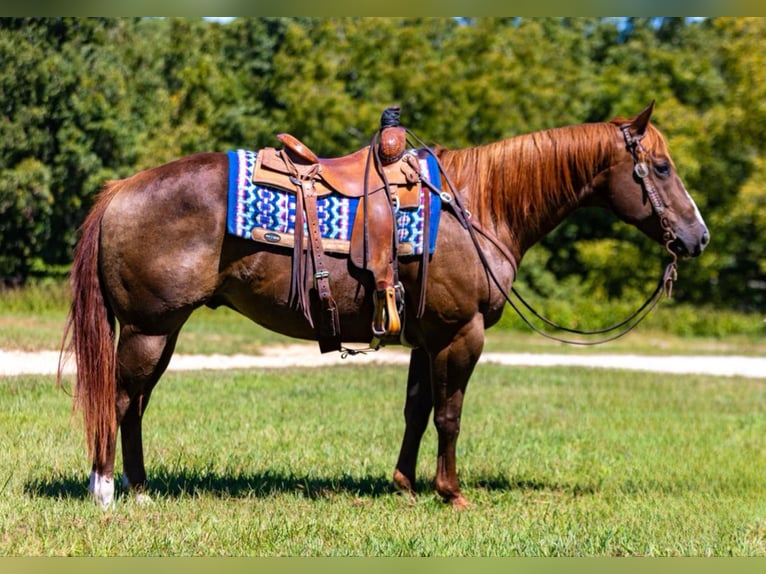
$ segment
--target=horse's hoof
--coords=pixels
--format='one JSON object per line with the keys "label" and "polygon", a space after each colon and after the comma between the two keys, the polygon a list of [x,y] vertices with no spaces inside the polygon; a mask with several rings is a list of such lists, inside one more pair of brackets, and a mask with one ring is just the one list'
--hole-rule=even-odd
{"label": "horse's hoof", "polygon": [[97,494],[92,494],[92,499],[96,506],[105,511],[110,510],[115,508],[115,503],[114,498],[102,497]]}
{"label": "horse's hoof", "polygon": [[153,499],[147,494],[142,492],[137,492],[132,496],[135,503],[142,507],[149,506],[153,505],[154,503]]}
{"label": "horse's hoof", "polygon": [[393,481],[397,489],[400,493],[408,495],[413,498],[415,493],[410,480],[400,471],[396,469],[393,477]]}
{"label": "horse's hoof", "polygon": [[460,494],[453,498],[449,501],[453,510],[460,511],[469,510],[473,508],[473,504],[468,501],[462,494]]}
{"label": "horse's hoof", "polygon": [[131,495],[132,499],[140,506],[148,506],[154,503],[152,498],[144,492],[143,485],[133,485],[128,481],[127,477],[123,474],[122,481],[123,490]]}
{"label": "horse's hoof", "polygon": [[92,471],[90,478],[88,490],[91,494],[94,501],[101,509],[105,510],[114,507],[114,482],[113,478],[104,476]]}

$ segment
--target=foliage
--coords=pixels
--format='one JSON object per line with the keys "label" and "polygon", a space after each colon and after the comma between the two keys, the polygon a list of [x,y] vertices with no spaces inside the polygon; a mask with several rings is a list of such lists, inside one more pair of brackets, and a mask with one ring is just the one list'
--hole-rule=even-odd
{"label": "foliage", "polygon": [[47,224],[51,215],[53,201],[50,192],[50,171],[40,162],[33,158],[26,158],[10,170],[4,170],[3,177],[0,181],[0,211],[4,216],[0,223],[0,235],[3,239],[3,251],[0,255],[0,276],[14,283],[26,275],[40,251],[49,239],[50,232]]}
{"label": "foliage", "polygon": [[[323,156],[345,154],[368,142],[384,106],[400,104],[405,124],[429,143],[452,147],[478,145],[523,132],[633,114],[656,99],[655,123],[667,134],[679,171],[711,227],[712,243],[702,258],[684,264],[676,295],[681,302],[760,311],[766,310],[766,217],[764,153],[766,138],[766,63],[762,45],[766,21],[758,18],[712,18],[690,21],[679,18],[238,18],[225,25],[193,19],[148,19],[60,18],[0,19],[0,242],[0,281],[21,284],[30,276],[69,263],[78,227],[101,183],[197,151],[276,145],[275,133],[291,131]],[[552,279],[585,292],[593,290],[616,299],[645,284],[657,272],[646,253],[662,252],[605,212],[585,211],[574,215],[534,248],[521,270],[522,279],[549,273]],[[618,265],[624,256],[632,265]]]}

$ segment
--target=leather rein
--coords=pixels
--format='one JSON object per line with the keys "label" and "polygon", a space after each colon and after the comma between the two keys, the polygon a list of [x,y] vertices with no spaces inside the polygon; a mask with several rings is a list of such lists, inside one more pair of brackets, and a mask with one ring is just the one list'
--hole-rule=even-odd
{"label": "leather rein", "polygon": [[[407,133],[420,143],[424,149],[436,159],[440,171],[451,193],[437,190],[424,177],[422,183],[441,196],[443,203],[451,207],[460,224],[468,231],[483,266],[494,283],[506,300],[527,326],[540,335],[559,342],[575,345],[588,346],[601,344],[618,339],[633,330],[656,306],[663,294],[670,298],[672,294],[673,283],[677,278],[677,267],[678,257],[671,248],[672,242],[676,239],[676,235],[664,213],[666,208],[650,175],[650,169],[644,158],[648,153],[640,143],[643,136],[633,137],[627,124],[620,127],[625,139],[626,146],[634,161],[634,173],[640,182],[655,212],[659,218],[663,232],[664,247],[671,257],[671,261],[666,267],[654,291],[639,308],[623,320],[611,326],[594,330],[584,330],[565,327],[546,318],[532,307],[512,285],[510,292],[504,287],[490,264],[479,240],[479,236],[485,237],[494,246],[513,267],[515,277],[518,267],[516,260],[507,247],[496,237],[473,218],[470,212],[466,209],[449,176],[441,165],[435,152],[407,129]],[[607,336],[594,340],[580,340],[557,336],[547,332],[535,325],[512,298],[511,292],[517,297],[523,307],[548,326],[562,332],[584,336],[603,335]]]}

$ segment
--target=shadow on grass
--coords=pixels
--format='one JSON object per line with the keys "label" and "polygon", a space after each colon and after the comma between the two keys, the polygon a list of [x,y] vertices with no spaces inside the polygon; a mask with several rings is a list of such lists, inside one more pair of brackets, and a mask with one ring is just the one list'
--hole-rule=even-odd
{"label": "shadow on grass", "polygon": [[508,492],[512,491],[531,492],[552,492],[570,495],[576,497],[596,494],[602,487],[597,484],[563,483],[553,483],[548,481],[538,480],[516,476],[509,477],[500,475],[490,477],[484,478],[480,478],[474,482],[467,483],[469,486],[489,491],[495,491]]}
{"label": "shadow on grass", "polygon": [[310,499],[316,499],[345,494],[354,496],[375,498],[395,492],[392,482],[386,476],[353,476],[347,475],[324,477],[266,471],[262,473],[245,474],[233,473],[223,473],[207,470],[183,469],[179,471],[161,468],[156,470],[148,481],[148,490],[169,497],[203,494],[225,497],[267,497],[277,494],[287,493],[298,494]]}
{"label": "shadow on grass", "polygon": [[[304,476],[271,472],[249,474],[221,473],[213,471],[192,469],[170,470],[166,468],[152,469],[146,487],[146,493],[171,498],[202,494],[224,498],[267,497],[282,493],[294,493],[313,499],[342,495],[376,498],[396,491],[391,480],[383,476],[366,476],[358,477],[346,475],[333,477]],[[33,477],[25,483],[24,491],[28,496],[58,499],[84,499],[88,497],[88,476],[58,473],[48,477]],[[119,475],[116,479],[116,492],[122,491]],[[428,488],[425,482],[417,486],[422,490]]]}
{"label": "shadow on grass", "polygon": [[56,471],[52,476],[44,477],[33,477],[26,481],[24,485],[24,493],[31,497],[36,497],[60,499],[83,499],[89,496],[88,487],[88,477],[81,474],[74,475],[73,473],[66,475]]}
{"label": "shadow on grass", "polygon": [[[151,469],[146,490],[148,494],[171,498],[200,495],[211,495],[223,498],[267,497],[287,493],[298,494],[309,499],[319,499],[342,495],[366,498],[375,498],[395,493],[396,489],[389,476],[356,476],[346,475],[327,477],[270,472],[248,474],[219,472],[205,469],[170,469],[166,467]],[[516,477],[492,476],[463,482],[465,487],[491,491],[551,491],[577,496],[594,494],[599,488],[593,485],[565,484],[554,484]],[[87,475],[57,473],[49,477],[34,477],[25,484],[24,492],[30,497],[81,499],[89,497]],[[416,483],[416,490],[421,493],[434,492],[431,480],[419,479]],[[116,489],[118,493],[122,490],[118,475]]]}

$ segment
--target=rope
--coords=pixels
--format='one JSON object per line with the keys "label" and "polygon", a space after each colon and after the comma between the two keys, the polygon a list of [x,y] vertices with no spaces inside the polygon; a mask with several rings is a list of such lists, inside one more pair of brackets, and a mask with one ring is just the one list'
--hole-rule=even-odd
{"label": "rope", "polygon": [[399,106],[392,106],[385,109],[381,117],[381,123],[380,128],[383,129],[387,127],[396,127],[400,126],[400,110]]}

